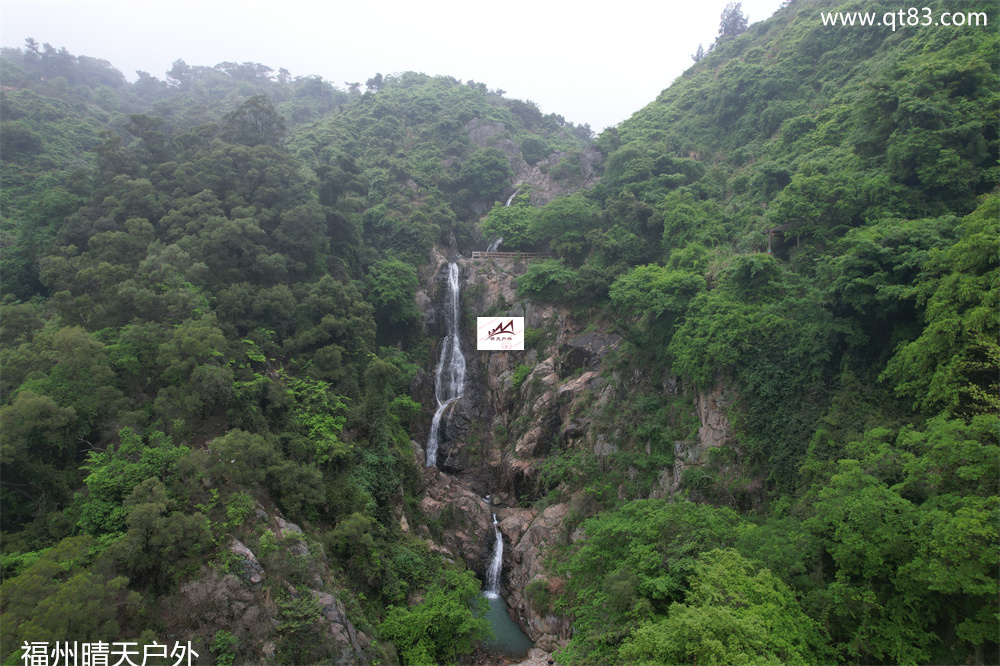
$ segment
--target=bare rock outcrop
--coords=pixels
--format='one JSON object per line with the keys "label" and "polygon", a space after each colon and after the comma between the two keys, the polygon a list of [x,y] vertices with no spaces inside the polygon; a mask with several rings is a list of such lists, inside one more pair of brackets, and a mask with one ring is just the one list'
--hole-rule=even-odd
{"label": "bare rock outcrop", "polygon": [[313,590],[312,594],[316,599],[319,606],[323,620],[335,643],[339,649],[336,657],[333,661],[337,664],[369,664],[363,649],[369,647],[370,642],[363,632],[358,632],[352,622],[348,619],[343,605],[339,599],[328,593]]}
{"label": "bare rock outcrop", "polygon": [[519,146],[512,140],[505,126],[498,122],[485,122],[473,117],[465,126],[469,139],[480,148],[494,147],[503,151],[514,174],[512,182],[532,187],[531,204],[541,206],[558,197],[570,194],[579,190],[592,188],[599,180],[599,165],[604,161],[604,155],[592,145],[575,155],[575,167],[564,171],[559,178],[553,177],[548,171],[571,156],[563,150],[549,154],[547,158],[534,165],[528,165]]}
{"label": "bare rock outcrop", "polygon": [[264,569],[254,554],[247,546],[237,539],[233,538],[229,547],[230,551],[235,557],[236,564],[239,570],[239,574],[242,579],[255,587],[259,586],[263,582],[265,575]]}
{"label": "bare rock outcrop", "polygon": [[532,582],[541,581],[545,584],[550,583],[543,568],[549,545],[566,539],[564,525],[569,509],[568,504],[556,504],[539,513],[533,510],[511,510],[504,513],[499,525],[502,534],[509,538],[513,545],[508,562],[505,557],[505,587],[507,604],[513,618],[540,649],[551,651],[570,638],[572,629],[568,618],[547,613],[541,615],[527,597],[526,589]]}
{"label": "bare rock outcrop", "polygon": [[711,450],[720,447],[736,447],[736,442],[726,410],[732,399],[732,390],[724,378],[720,377],[712,388],[697,393],[695,397],[695,407],[700,422],[697,441],[680,440],[674,442],[674,462],[671,468],[663,470],[650,492],[650,498],[670,498],[681,489],[684,472],[689,469],[700,467],[706,463]]}
{"label": "bare rock outcrop", "polygon": [[[598,166],[603,162],[604,155],[591,145],[578,156],[579,166],[571,171],[570,177],[562,179],[553,178],[548,171],[568,157],[565,152],[551,153],[545,161],[530,167],[525,163],[522,169],[515,168],[514,183],[531,187],[531,204],[541,206],[558,197],[567,195],[577,191],[592,188],[599,182]],[[542,163],[546,168],[542,169]]]}
{"label": "bare rock outcrop", "polygon": [[622,337],[616,334],[603,333],[598,331],[588,331],[568,339],[560,348],[560,373],[564,375],[572,374],[576,370],[583,368],[593,371],[599,370],[602,359],[607,353],[620,345]]}
{"label": "bare rock outcrop", "polygon": [[419,505],[424,517],[434,521],[440,521],[443,528],[441,543],[432,543],[431,549],[453,560],[463,560],[471,569],[482,570],[482,564],[489,557],[493,534],[492,513],[486,502],[468,487],[468,483],[434,468],[424,468],[426,492]]}

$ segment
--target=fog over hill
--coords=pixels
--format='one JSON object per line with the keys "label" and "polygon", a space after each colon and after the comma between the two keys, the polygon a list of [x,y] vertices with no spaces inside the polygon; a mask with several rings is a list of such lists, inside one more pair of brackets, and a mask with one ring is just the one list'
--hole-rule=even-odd
{"label": "fog over hill", "polygon": [[[26,37],[113,62],[132,82],[138,69],[162,79],[174,60],[181,57],[190,64],[211,66],[223,62],[259,62],[276,69],[284,67],[294,76],[320,76],[342,88],[345,82],[363,82],[377,72],[385,74],[414,71],[486,82],[490,88],[505,89],[510,97],[537,102],[545,113],[559,113],[576,124],[588,124],[597,131],[620,122],[666,87],[689,66],[700,42],[706,49],[716,36],[725,1],[693,4],[631,0],[611,4],[589,0],[513,1],[501,6],[443,0],[316,3],[301,0],[281,3],[245,2],[237,9],[229,2],[217,0],[194,4],[156,1],[126,3],[87,1],[60,4],[56,14],[46,2],[5,2],[0,9],[0,47],[22,48]],[[770,17],[782,0],[743,0],[741,10],[755,22]]]}

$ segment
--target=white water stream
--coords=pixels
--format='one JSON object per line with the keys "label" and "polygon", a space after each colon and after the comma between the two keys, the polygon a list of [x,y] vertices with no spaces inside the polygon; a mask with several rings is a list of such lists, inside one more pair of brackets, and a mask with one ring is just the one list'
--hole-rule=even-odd
{"label": "white water stream", "polygon": [[503,542],[502,535],[499,529],[497,519],[495,514],[493,514],[493,522],[495,533],[495,542],[493,556],[486,577],[486,589],[484,593],[487,598],[495,599],[499,597],[501,581],[503,549]]}
{"label": "white water stream", "polygon": [[440,440],[441,421],[445,410],[462,396],[464,390],[466,366],[460,343],[460,303],[459,270],[457,263],[451,262],[448,266],[448,291],[445,296],[446,336],[442,343],[440,356],[436,371],[435,394],[438,406],[433,418],[426,453],[426,466],[437,466],[437,457]]}

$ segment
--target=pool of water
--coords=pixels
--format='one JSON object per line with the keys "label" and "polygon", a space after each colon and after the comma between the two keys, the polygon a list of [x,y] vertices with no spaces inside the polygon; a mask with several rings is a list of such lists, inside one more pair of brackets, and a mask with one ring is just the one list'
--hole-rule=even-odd
{"label": "pool of water", "polygon": [[497,653],[510,658],[525,658],[528,652],[533,646],[533,642],[522,632],[520,628],[510,617],[503,599],[497,595],[485,595],[489,605],[487,617],[496,636],[494,640],[483,642],[481,647],[487,651]]}

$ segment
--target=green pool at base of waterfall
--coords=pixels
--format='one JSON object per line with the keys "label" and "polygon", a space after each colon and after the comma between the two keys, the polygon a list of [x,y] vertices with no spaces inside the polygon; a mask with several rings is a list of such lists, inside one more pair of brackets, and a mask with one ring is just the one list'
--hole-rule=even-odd
{"label": "green pool at base of waterfall", "polygon": [[504,655],[511,658],[524,658],[533,646],[533,642],[523,633],[518,625],[510,618],[504,600],[500,597],[491,598],[486,596],[489,606],[487,616],[496,638],[481,644],[483,650]]}

